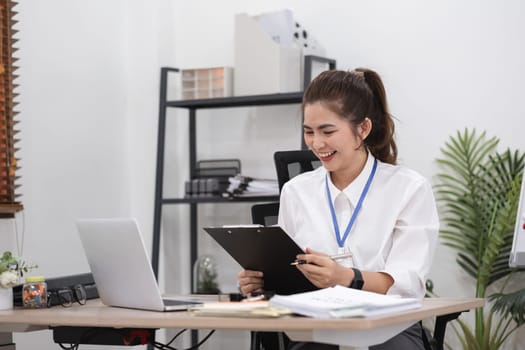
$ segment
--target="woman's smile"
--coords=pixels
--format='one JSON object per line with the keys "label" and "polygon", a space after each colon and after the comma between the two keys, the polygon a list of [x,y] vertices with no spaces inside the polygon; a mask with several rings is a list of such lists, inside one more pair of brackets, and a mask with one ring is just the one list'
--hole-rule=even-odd
{"label": "woman's smile", "polygon": [[332,151],[330,152],[316,152],[317,155],[322,162],[328,162],[331,160],[332,160],[336,153],[336,151]]}

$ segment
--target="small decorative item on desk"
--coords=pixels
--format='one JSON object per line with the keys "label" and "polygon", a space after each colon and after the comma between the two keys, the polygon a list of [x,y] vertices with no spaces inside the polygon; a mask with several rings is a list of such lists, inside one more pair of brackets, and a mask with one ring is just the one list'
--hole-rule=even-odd
{"label": "small decorative item on desk", "polygon": [[25,282],[22,289],[23,305],[24,308],[46,308],[48,295],[47,294],[47,285],[44,276],[29,276],[25,278]]}
{"label": "small decorative item on desk", "polygon": [[194,263],[194,281],[193,292],[199,294],[218,294],[221,292],[218,285],[217,278],[217,272],[216,265],[214,259],[210,256],[206,255],[201,257]]}
{"label": "small decorative item on desk", "polygon": [[14,256],[10,251],[5,251],[0,258],[0,310],[13,309],[13,287],[19,284],[19,279],[26,272],[37,267],[37,265],[31,264],[27,264],[23,259]]}

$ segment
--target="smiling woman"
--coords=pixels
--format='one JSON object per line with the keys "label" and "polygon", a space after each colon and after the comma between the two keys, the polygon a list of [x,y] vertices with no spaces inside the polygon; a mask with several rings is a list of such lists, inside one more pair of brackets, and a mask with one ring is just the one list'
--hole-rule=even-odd
{"label": "smiling woman", "polygon": [[[288,181],[282,187],[279,204],[278,225],[305,251],[294,258],[305,263],[293,265],[318,289],[336,286],[412,298],[423,298],[425,294],[425,280],[430,268],[438,236],[439,222],[431,185],[427,179],[415,171],[396,164],[397,148],[394,138],[394,122],[388,108],[385,89],[379,75],[371,69],[359,68],[351,71],[331,70],[320,73],[308,86],[303,95],[304,129],[304,142],[323,165],[317,169],[299,174]],[[429,349],[421,324],[416,323],[384,343],[369,348],[375,350],[392,349],[415,350]],[[242,270],[238,275],[239,288],[244,295],[265,292],[264,276],[261,271]],[[335,349],[334,345],[305,343],[291,345],[290,349]],[[346,256],[336,261],[333,256]]]}
{"label": "smiling woman", "polygon": [[18,149],[15,145],[19,141],[14,135],[18,133],[14,126],[16,122],[13,117],[18,113],[14,111],[15,102],[14,99],[16,95],[14,92],[16,85],[13,81],[15,77],[14,72],[17,68],[13,66],[14,59],[12,55],[15,50],[13,46],[14,41],[13,36],[16,32],[12,27],[16,21],[12,18],[17,14],[12,8],[17,4],[10,0],[0,0],[0,218],[12,218],[16,212],[23,209],[22,204],[17,200],[18,196],[16,189],[18,189],[16,172],[19,167],[15,154]]}

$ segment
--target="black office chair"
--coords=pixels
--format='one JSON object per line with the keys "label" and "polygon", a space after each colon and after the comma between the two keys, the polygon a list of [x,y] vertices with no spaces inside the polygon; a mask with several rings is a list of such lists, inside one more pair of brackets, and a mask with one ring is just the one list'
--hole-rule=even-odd
{"label": "black office chair", "polygon": [[313,170],[321,165],[320,161],[311,150],[293,150],[291,151],[279,151],[274,153],[274,161],[277,174],[279,189],[281,190],[284,184],[293,177],[301,173]]}
{"label": "black office chair", "polygon": [[261,225],[265,226],[269,226],[276,225],[277,223],[279,208],[279,202],[273,202],[271,203],[257,204],[252,206],[251,211],[252,219],[252,223]]}
{"label": "black office chair", "polygon": [[[291,151],[278,151],[274,153],[274,159],[277,175],[279,187],[280,191],[283,185],[289,180],[300,173],[313,170],[322,164],[317,157],[309,150],[293,150]],[[279,209],[279,202],[275,202],[271,203],[257,204],[251,208],[252,219],[252,223],[267,226],[276,225]]]}

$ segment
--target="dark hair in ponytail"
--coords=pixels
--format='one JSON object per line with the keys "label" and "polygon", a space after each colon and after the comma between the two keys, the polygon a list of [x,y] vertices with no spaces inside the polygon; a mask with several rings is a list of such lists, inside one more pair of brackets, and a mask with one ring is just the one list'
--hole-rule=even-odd
{"label": "dark hair in ponytail", "polygon": [[372,123],[372,129],[364,143],[372,154],[381,161],[392,164],[396,164],[397,158],[397,148],[394,138],[394,121],[388,109],[385,89],[380,77],[375,71],[364,68],[358,68],[352,71],[329,70],[321,73],[310,83],[303,96],[303,112],[306,105],[319,102],[341,117],[349,120],[352,128],[355,132],[358,126],[368,117]]}

